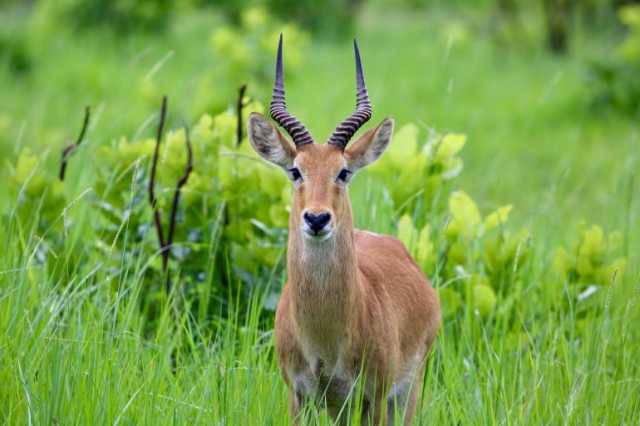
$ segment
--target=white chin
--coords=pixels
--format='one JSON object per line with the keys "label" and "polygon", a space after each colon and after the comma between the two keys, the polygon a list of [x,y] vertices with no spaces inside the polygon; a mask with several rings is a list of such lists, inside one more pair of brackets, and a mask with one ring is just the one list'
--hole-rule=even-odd
{"label": "white chin", "polygon": [[303,235],[305,239],[305,240],[310,241],[316,243],[318,243],[326,241],[331,238],[331,237],[333,233],[334,232],[330,231],[320,234],[313,234],[304,230],[303,231]]}

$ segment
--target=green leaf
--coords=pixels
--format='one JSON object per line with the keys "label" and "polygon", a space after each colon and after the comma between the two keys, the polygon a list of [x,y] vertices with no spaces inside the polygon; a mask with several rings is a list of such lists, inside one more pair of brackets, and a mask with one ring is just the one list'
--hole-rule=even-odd
{"label": "green leaf", "polygon": [[395,165],[401,167],[416,156],[418,135],[419,129],[415,124],[410,123],[403,126],[398,130],[396,131],[392,142],[384,155],[388,161],[390,161]]}
{"label": "green leaf", "polygon": [[474,238],[478,233],[478,228],[481,222],[481,215],[474,201],[463,191],[455,191],[449,198],[449,211],[452,217],[447,228],[447,235],[452,237],[459,236],[469,239]]}
{"label": "green leaf", "polygon": [[464,146],[467,138],[465,134],[449,133],[444,135],[438,144],[434,159],[436,161],[444,162],[454,157]]}
{"label": "green leaf", "polygon": [[460,295],[454,290],[450,288],[438,288],[437,293],[442,309],[442,313],[443,317],[448,318],[453,316],[461,309],[462,305],[462,300]]}
{"label": "green leaf", "polygon": [[427,223],[420,231],[417,241],[416,256],[416,260],[420,265],[425,266],[435,263],[435,254],[434,245],[431,239],[431,227]]}
{"label": "green leaf", "polygon": [[482,284],[472,286],[472,294],[474,307],[477,309],[481,316],[486,316],[492,311],[496,304],[496,296],[494,290],[490,286]]}
{"label": "green leaf", "polygon": [[488,231],[492,229],[502,225],[506,223],[513,206],[510,204],[499,208],[487,216],[484,221],[485,231]]}
{"label": "green leaf", "polygon": [[415,236],[415,229],[411,217],[406,214],[399,219],[397,226],[397,236],[404,244],[410,252],[413,252],[413,244]]}

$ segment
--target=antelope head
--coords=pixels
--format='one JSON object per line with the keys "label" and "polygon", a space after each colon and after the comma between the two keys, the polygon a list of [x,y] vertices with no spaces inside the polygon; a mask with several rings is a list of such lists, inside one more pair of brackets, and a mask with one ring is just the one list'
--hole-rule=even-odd
{"label": "antelope head", "polygon": [[298,232],[309,242],[320,243],[331,239],[342,230],[351,230],[353,226],[347,190],[350,179],[359,170],[377,159],[390,142],[394,124],[392,119],[386,118],[376,127],[367,131],[348,147],[349,141],[359,128],[371,118],[372,110],[366,89],[358,45],[354,40],[357,91],[355,111],[338,125],[325,144],[316,144],[310,133],[298,119],[288,112],[286,106],[283,76],[282,39],[280,34],[277,56],[275,81],[270,109],[271,117],[289,134],[291,141],[281,133],[279,129],[263,116],[257,113],[251,114],[248,124],[249,141],[260,156],[283,169],[287,174],[294,188],[293,202],[290,221],[290,232]]}

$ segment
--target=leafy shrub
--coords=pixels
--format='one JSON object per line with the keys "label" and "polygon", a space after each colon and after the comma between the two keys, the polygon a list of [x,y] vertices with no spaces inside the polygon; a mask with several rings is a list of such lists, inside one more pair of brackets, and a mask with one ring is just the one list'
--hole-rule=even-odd
{"label": "leafy shrub", "polygon": [[[420,267],[435,281],[445,318],[453,318],[470,310],[489,320],[505,313],[515,343],[523,336],[510,315],[518,304],[532,252],[530,232],[524,228],[516,230],[509,226],[510,204],[484,214],[468,194],[451,188],[451,181],[462,171],[463,163],[459,155],[465,143],[465,135],[432,133],[421,143],[418,128],[410,124],[400,129],[388,151],[368,172],[370,178],[378,182],[398,215],[397,235],[406,245]],[[248,296],[256,288],[263,287],[282,272],[291,192],[285,176],[258,158],[246,140],[236,142],[237,116],[228,110],[214,116],[204,114],[189,131],[193,152],[193,170],[186,185],[177,218],[177,234],[170,252],[171,259],[169,275],[200,317],[217,312],[230,293]],[[149,137],[132,141],[122,138],[98,149],[93,209],[97,213],[92,221],[97,238],[94,248],[112,270],[139,270],[149,290],[144,299],[151,304],[164,294],[165,277],[148,197],[149,163],[157,142]],[[577,243],[570,249],[560,247],[554,257],[554,272],[545,278],[548,285],[542,290],[556,292],[551,296],[561,310],[565,288],[569,289],[571,303],[588,298],[599,288],[608,284],[624,270],[625,259],[616,255],[621,238],[618,233],[605,234],[598,226],[582,229]],[[50,229],[46,237],[55,241],[63,223],[59,219],[66,204],[62,184],[45,171],[34,154],[26,150],[20,154],[10,180],[16,198],[18,215],[25,224],[33,218],[33,211],[41,211],[38,227]],[[166,213],[172,201],[178,178],[184,173],[186,158],[184,129],[167,131],[159,151],[156,188],[159,210]],[[245,123],[251,111],[263,112],[261,104],[251,102],[243,111]],[[268,308],[275,308],[273,293]]]}
{"label": "leafy shrub", "polygon": [[418,264],[430,277],[434,277],[443,303],[445,316],[451,317],[460,312],[464,304],[470,303],[483,316],[490,314],[496,303],[496,293],[510,294],[509,285],[519,279],[529,251],[529,233],[525,228],[515,233],[505,227],[512,205],[504,206],[483,217],[474,201],[463,191],[451,191],[451,182],[463,170],[463,162],[459,155],[466,141],[465,135],[452,133],[443,135],[431,132],[423,144],[419,139],[419,129],[414,125],[410,124],[399,129],[385,154],[370,170],[371,175],[388,193],[394,210],[400,217],[397,226],[397,235],[406,245]]}
{"label": "leafy shrub", "polygon": [[[421,267],[431,276],[435,277],[441,283],[438,287],[439,296],[443,301],[445,317],[452,316],[459,312],[464,303],[471,304],[480,315],[487,316],[492,312],[496,304],[496,293],[502,293],[506,297],[510,297],[510,288],[520,277],[529,252],[529,233],[525,228],[515,233],[505,228],[512,206],[508,205],[497,209],[483,218],[475,202],[464,191],[456,191],[450,194],[448,202],[447,221],[443,229],[435,233],[429,224],[419,229],[415,227],[408,215],[401,217],[398,226],[398,237],[407,245]],[[438,241],[440,251],[436,253],[434,241]]]}
{"label": "leafy shrub", "polygon": [[[462,172],[462,161],[457,155],[465,144],[466,135],[454,134],[439,135],[433,132],[424,144],[420,144],[418,140],[419,128],[413,124],[408,124],[399,129],[394,136],[394,141],[386,151],[384,156],[370,168],[370,173],[388,192],[398,213],[413,212],[420,225],[424,225],[426,218],[424,212],[438,209],[442,207],[440,195],[448,188],[446,184]],[[395,182],[394,186],[388,186],[388,182]]]}
{"label": "leafy shrub", "polygon": [[279,34],[283,33],[286,38],[286,54],[284,58],[286,68],[295,70],[302,62],[302,51],[308,43],[308,35],[297,26],[292,24],[282,24],[262,7],[252,7],[243,11],[238,26],[225,26],[217,28],[211,34],[210,43],[215,54],[225,59],[224,65],[229,75],[234,75],[237,82],[250,81],[254,82],[270,83],[273,75],[274,46]]}
{"label": "leafy shrub", "polygon": [[[554,286],[555,293],[564,291],[568,293],[568,303],[577,305],[581,309],[597,305],[603,293],[602,289],[622,280],[626,264],[626,258],[621,255],[623,238],[621,233],[617,231],[606,234],[600,226],[596,225],[587,226],[582,224],[578,240],[568,248],[561,246],[557,248],[553,258],[553,266],[560,282],[566,284]],[[566,308],[569,304],[563,304],[561,308]],[[567,298],[556,297],[557,300],[562,300]]]}
{"label": "leafy shrub", "polygon": [[[244,283],[243,291],[249,291],[259,284],[267,282],[273,268],[279,267],[285,244],[290,190],[285,177],[278,173],[265,173],[265,166],[245,140],[238,145],[236,141],[237,118],[232,111],[226,111],[213,117],[207,114],[203,115],[190,133],[194,159],[193,170],[185,187],[178,219],[176,241],[171,250],[172,257],[180,261],[181,280],[187,283],[184,287],[197,292],[199,287],[210,286],[211,281],[231,285],[237,281]],[[121,261],[123,250],[131,252],[126,258],[134,261],[141,256],[155,259],[149,265],[148,280],[161,292],[162,272],[155,231],[150,220],[152,215],[147,198],[148,179],[148,163],[154,150],[155,140],[147,139],[132,142],[122,139],[110,146],[100,148],[97,187],[97,206],[103,219],[99,222],[102,248],[111,256],[114,266]],[[158,165],[158,203],[161,211],[168,211],[172,199],[176,181],[185,170],[184,130],[168,131],[161,149]],[[245,123],[250,112],[264,109],[256,102],[248,104],[243,113]],[[212,256],[216,257],[217,271],[207,271]],[[122,230],[123,222],[132,231],[129,239],[125,239]],[[224,293],[229,288],[215,288],[214,292]],[[115,246],[119,249],[114,252],[109,249]]]}
{"label": "leafy shrub", "polygon": [[15,208],[15,213],[21,224],[25,227],[33,226],[38,234],[42,235],[46,232],[52,236],[56,236],[55,230],[60,231],[63,225],[61,218],[63,210],[65,206],[64,185],[41,164],[42,157],[35,154],[28,147],[21,151],[16,161],[15,166],[10,172],[9,183],[10,192],[16,201]]}
{"label": "leafy shrub", "polygon": [[[494,316],[500,306],[506,312],[517,304],[523,279],[526,275],[533,249],[530,231],[525,228],[514,230],[507,225],[513,205],[505,205],[484,216],[470,196],[461,190],[451,191],[451,180],[461,172],[463,164],[459,154],[465,142],[464,135],[432,135],[420,146],[417,127],[410,125],[399,130],[395,141],[371,172],[373,176],[378,176],[400,217],[397,224],[397,235],[405,244],[418,264],[435,282],[443,307],[443,316],[451,318],[465,311],[464,307],[469,306],[482,317]],[[603,287],[622,277],[627,260],[619,254],[622,237],[617,231],[606,235],[598,225],[579,230],[579,241],[569,250],[561,246],[553,257],[554,272],[545,278],[550,298],[560,309],[579,301],[586,310],[601,305],[598,297],[591,297]],[[518,342],[521,334],[516,328],[512,337]],[[590,297],[592,302],[584,303]]]}
{"label": "leafy shrub", "polygon": [[[520,293],[516,291],[527,271],[532,249],[530,232],[525,227],[515,231],[507,225],[513,205],[505,205],[484,216],[472,198],[462,190],[449,192],[447,183],[462,170],[463,164],[458,155],[464,144],[464,135],[431,136],[421,148],[418,143],[418,129],[410,126],[400,130],[397,135],[401,141],[390,146],[389,151],[380,161],[387,182],[394,182],[393,186],[387,188],[396,210],[402,214],[397,225],[397,236],[404,242],[420,267],[435,281],[442,303],[444,316],[451,318],[463,312],[465,306],[469,306],[481,316],[486,317],[496,313],[498,302],[504,307],[515,306]],[[550,298],[561,309],[577,302],[584,310],[601,305],[599,298],[601,288],[622,277],[627,260],[619,254],[622,237],[617,231],[606,235],[598,225],[579,230],[579,240],[570,250],[560,246],[554,256],[553,263],[555,272],[546,278],[547,286],[552,288]],[[420,216],[421,206],[429,206],[428,217]],[[446,204],[438,202],[439,198],[447,200]],[[374,168],[374,174],[383,172]]]}

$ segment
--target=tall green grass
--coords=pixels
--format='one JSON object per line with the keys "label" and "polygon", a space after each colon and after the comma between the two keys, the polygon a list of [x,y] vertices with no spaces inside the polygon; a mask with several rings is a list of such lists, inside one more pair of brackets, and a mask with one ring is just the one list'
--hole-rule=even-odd
{"label": "tall green grass", "polygon": [[[3,252],[0,263],[0,413],[5,424],[288,424],[286,390],[274,360],[272,324],[263,314],[263,294],[255,294],[245,311],[230,310],[228,316],[207,325],[187,316],[178,291],[169,299],[156,301],[161,320],[151,332],[147,329],[141,309],[145,290],[141,281],[148,259],[142,259],[130,270],[108,271],[97,255],[86,259],[86,266],[60,273],[74,253],[73,244],[83,244],[81,229],[68,236],[67,247],[41,264],[37,257],[43,241],[10,218],[3,225]],[[640,284],[628,279],[609,288],[603,309],[589,311],[586,316],[571,308],[564,314],[544,312],[552,302],[532,295],[542,278],[548,246],[537,246],[525,281],[516,284],[521,306],[502,306],[526,326],[526,332],[515,337],[507,334],[509,317],[502,312],[487,321],[468,308],[458,320],[444,322],[425,380],[425,387],[415,424],[637,424],[640,419],[640,378],[638,330],[635,326],[640,318]],[[308,424],[331,424],[326,414],[308,408],[304,414]],[[541,306],[528,307],[529,300]],[[238,295],[227,295],[232,302]]]}

